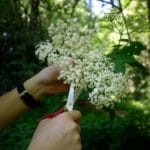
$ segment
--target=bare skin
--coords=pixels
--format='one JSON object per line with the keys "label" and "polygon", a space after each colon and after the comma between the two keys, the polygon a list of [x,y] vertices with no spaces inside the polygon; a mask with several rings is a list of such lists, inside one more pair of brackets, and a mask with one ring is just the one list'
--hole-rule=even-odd
{"label": "bare skin", "polygon": [[[81,150],[80,132],[80,128],[79,123],[81,115],[79,111],[72,111],[68,112],[65,112],[57,116],[52,119],[45,119],[40,122],[36,130],[28,148],[28,150],[65,150]],[[31,78],[24,82],[24,86],[27,91],[38,101],[41,101],[42,98],[47,95],[65,92],[68,90],[68,85],[64,85],[62,81],[58,80],[57,79],[61,69],[58,65],[52,65],[48,67],[47,67]],[[11,91],[0,97],[0,130],[4,129],[7,126],[14,120],[24,112],[28,110],[30,108],[21,100],[16,88]]]}
{"label": "bare skin", "polygon": [[81,150],[81,146],[80,129],[79,123],[81,115],[79,111],[69,111],[71,112],[66,112],[62,114],[61,114],[56,117],[52,119],[45,119],[42,121],[40,123],[35,132],[31,142],[28,148],[28,150],[51,150]]}
{"label": "bare skin", "polygon": [[[52,65],[48,67],[47,67],[31,78],[24,82],[24,85],[27,90],[37,101],[40,100],[45,96],[49,94],[54,94],[63,92],[67,91],[68,87],[67,85],[64,85],[62,81],[58,80],[57,79],[58,76],[60,71],[60,67],[57,65]],[[12,90],[4,95],[0,97],[0,130],[4,128],[8,125],[14,120],[21,114],[29,109],[29,107],[21,100],[17,91],[16,88]]]}

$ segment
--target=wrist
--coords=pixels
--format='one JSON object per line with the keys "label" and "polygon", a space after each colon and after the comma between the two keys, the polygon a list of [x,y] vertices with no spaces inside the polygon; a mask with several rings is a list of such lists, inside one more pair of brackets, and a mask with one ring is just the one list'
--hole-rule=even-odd
{"label": "wrist", "polygon": [[35,100],[40,101],[41,101],[44,96],[46,95],[45,92],[44,88],[40,83],[39,85],[38,81],[35,76],[27,80],[23,83],[25,88],[28,92],[29,94],[33,96]]}

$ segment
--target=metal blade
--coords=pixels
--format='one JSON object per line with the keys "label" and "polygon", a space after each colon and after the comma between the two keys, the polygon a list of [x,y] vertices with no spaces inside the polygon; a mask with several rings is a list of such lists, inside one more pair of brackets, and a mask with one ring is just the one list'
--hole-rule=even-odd
{"label": "metal blade", "polygon": [[69,90],[69,92],[66,105],[66,109],[69,111],[73,110],[74,103],[76,102],[78,98],[81,93],[83,88],[79,88],[75,90],[74,85],[75,84],[71,84]]}
{"label": "metal blade", "polygon": [[73,110],[74,100],[74,86],[75,85],[71,84],[69,90],[69,92],[66,105],[66,109],[69,111]]}

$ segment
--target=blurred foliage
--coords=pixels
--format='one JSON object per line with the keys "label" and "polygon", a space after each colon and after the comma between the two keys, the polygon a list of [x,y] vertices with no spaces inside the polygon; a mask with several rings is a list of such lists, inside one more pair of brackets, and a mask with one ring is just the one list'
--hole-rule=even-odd
{"label": "blurred foliage", "polygon": [[[132,75],[132,85],[130,88],[134,89],[127,101],[117,105],[113,110],[95,110],[93,106],[87,105],[86,100],[80,100],[76,106],[83,114],[81,123],[83,150],[138,150],[144,150],[149,146],[150,138],[150,97],[149,93],[150,85],[150,77],[149,79],[150,67],[149,63],[150,49],[149,45],[150,39],[150,17],[149,0],[138,1],[134,0],[109,0],[111,1],[100,0],[102,5],[100,9],[108,5],[112,6],[111,12],[96,16],[91,11],[91,6],[86,4],[87,1],[81,0],[26,0],[1,0],[0,3],[0,79],[0,92],[1,94],[12,89],[17,83],[22,82],[33,75],[46,65],[38,61],[34,53],[36,44],[47,39],[47,27],[58,19],[66,20],[68,18],[77,17],[83,25],[87,25],[91,27],[96,31],[98,27],[99,31],[95,35],[93,40],[95,47],[100,47],[105,54],[110,57],[115,64],[115,72],[127,72]],[[42,115],[54,111],[64,104],[65,95],[56,95],[54,96],[46,97],[44,101],[44,107],[36,110],[30,110],[4,131],[0,133],[0,150],[25,150],[31,139],[33,133]],[[84,94],[80,98],[85,99]],[[89,4],[92,0],[88,0]]]}
{"label": "blurred foliage", "polygon": [[[146,48],[142,43],[137,41],[133,42],[130,42],[129,46],[128,43],[128,39],[120,39],[120,41],[127,42],[127,44],[125,45],[114,45],[114,47],[112,51],[108,56],[109,57],[110,57],[112,61],[115,65],[115,71],[117,72],[121,72],[125,73],[126,68],[125,65],[128,64],[132,66],[136,66],[138,69],[142,69],[142,71],[145,76],[146,68],[139,63],[134,57],[135,55],[139,55],[143,49],[144,50]],[[144,69],[145,72],[143,72]]]}
{"label": "blurred foliage", "polygon": [[[146,102],[144,103],[133,100],[116,105],[115,109],[115,113],[116,117],[112,120],[110,118],[109,113],[102,110],[96,110],[88,105],[83,105],[85,100],[80,100],[76,106],[76,109],[79,109],[82,113],[81,127],[82,129],[81,136],[82,138],[83,150],[128,150],[142,150],[147,149],[150,141],[150,105]],[[0,145],[0,149],[5,150],[25,150],[31,139],[34,131],[42,115],[52,112],[63,106],[64,102],[62,99],[65,99],[66,95],[62,95],[60,96],[52,96],[45,98],[44,102],[45,106],[39,109],[35,110],[31,110],[26,113],[13,124],[8,129],[1,132],[0,139],[1,140]],[[51,101],[50,99],[55,99],[55,101]]]}

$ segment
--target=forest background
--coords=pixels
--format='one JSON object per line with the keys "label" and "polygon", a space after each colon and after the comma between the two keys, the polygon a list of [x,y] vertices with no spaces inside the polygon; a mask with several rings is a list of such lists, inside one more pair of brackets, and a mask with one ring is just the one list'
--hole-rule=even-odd
{"label": "forest background", "polygon": [[[144,150],[149,147],[150,137],[150,52],[150,0],[98,0],[101,2],[101,6],[99,7],[100,13],[95,15],[92,9],[93,0],[8,0],[1,0],[0,3],[0,83],[0,91],[1,95],[15,87],[19,83],[29,78],[46,66],[46,63],[41,63],[35,55],[36,46],[39,42],[44,41],[48,38],[48,33],[47,29],[50,24],[57,22],[58,19],[65,20],[72,18],[78,18],[79,22],[84,26],[89,26],[97,31],[94,36],[94,44],[93,46],[101,48],[105,55],[109,56],[115,64],[115,72],[123,72],[127,71],[131,76],[130,83],[130,93],[124,102],[116,105],[114,109],[107,109],[97,110],[81,95],[79,102],[76,104],[76,108],[82,112],[83,116],[81,121],[83,150]],[[31,110],[25,114],[9,127],[0,133],[0,150],[25,150],[31,139],[39,119],[44,114],[57,110],[63,103],[62,99],[66,98],[66,94],[46,97],[44,101],[45,106],[36,110]],[[48,100],[50,99],[55,99],[52,101]],[[106,11],[109,7],[109,11]]]}

